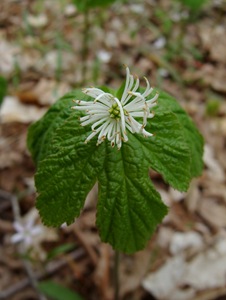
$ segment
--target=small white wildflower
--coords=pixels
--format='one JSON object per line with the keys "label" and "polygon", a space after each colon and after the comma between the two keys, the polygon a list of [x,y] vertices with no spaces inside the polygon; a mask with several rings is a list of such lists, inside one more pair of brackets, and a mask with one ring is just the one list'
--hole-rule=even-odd
{"label": "small white wildflower", "polygon": [[169,76],[169,74],[168,70],[167,70],[163,68],[159,68],[158,72],[161,77],[165,78]]}
{"label": "small white wildflower", "polygon": [[104,63],[108,63],[111,59],[112,55],[110,52],[104,50],[100,50],[97,54],[97,56],[100,61]]}
{"label": "small white wildflower", "polygon": [[153,44],[154,48],[156,49],[160,49],[164,48],[166,44],[166,40],[164,36],[159,37],[156,41],[155,39],[155,42]]}
{"label": "small white wildflower", "polygon": [[71,17],[75,15],[77,11],[75,5],[71,3],[72,4],[67,4],[65,8],[64,13],[67,17]]}
{"label": "small white wildflower", "polygon": [[[157,92],[153,98],[145,99],[152,93],[153,89],[146,78],[145,79],[147,86],[143,93],[137,92],[139,85],[139,79],[131,75],[128,67],[126,67],[126,80],[125,87],[120,100],[111,94],[97,88],[87,88],[83,89],[84,93],[94,98],[94,101],[87,101],[77,100],[73,101],[78,105],[71,107],[77,110],[83,110],[86,112],[86,116],[80,118],[82,127],[91,124],[92,133],[85,140],[86,143],[98,134],[97,145],[101,144],[106,138],[111,142],[113,148],[116,144],[119,150],[122,145],[122,141],[124,142],[128,141],[127,130],[128,130],[132,133],[140,133],[147,137],[154,135],[144,129],[147,123],[147,119],[152,117],[155,115],[149,110],[157,104],[156,101],[159,97]],[[135,118],[143,118],[143,122],[141,125]]]}
{"label": "small white wildflower", "polygon": [[26,223],[17,222],[17,221],[13,223],[13,225],[17,233],[13,234],[11,238],[11,242],[14,243],[23,242],[25,247],[28,248],[33,244],[34,238],[36,236],[42,233],[42,227],[39,225],[34,225],[34,220],[33,218],[29,218]]}

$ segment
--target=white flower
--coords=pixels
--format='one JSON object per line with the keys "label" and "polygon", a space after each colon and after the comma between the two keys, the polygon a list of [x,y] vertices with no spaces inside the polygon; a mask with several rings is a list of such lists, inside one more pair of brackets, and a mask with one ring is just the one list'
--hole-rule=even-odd
{"label": "white flower", "polygon": [[[149,110],[157,104],[156,101],[159,97],[157,92],[154,97],[147,99],[154,89],[150,87],[149,81],[145,78],[147,86],[143,93],[137,92],[139,85],[139,78],[134,79],[133,75],[131,75],[128,67],[126,67],[126,81],[124,90],[120,100],[111,94],[97,88],[87,88],[83,89],[84,93],[94,98],[94,101],[73,100],[77,105],[71,108],[78,110],[83,110],[86,112],[86,116],[80,118],[82,127],[91,124],[92,133],[85,140],[86,143],[98,134],[97,146],[107,139],[111,142],[113,148],[116,144],[119,150],[122,145],[122,141],[124,142],[128,141],[127,130],[128,130],[132,133],[140,133],[147,137],[154,135],[144,129],[147,123],[147,119],[152,117],[155,115]],[[143,118],[143,124],[139,123],[135,118]]]}
{"label": "white flower", "polygon": [[42,227],[39,225],[34,225],[34,220],[33,218],[29,218],[26,223],[17,222],[17,221],[12,224],[17,232],[11,237],[11,242],[14,243],[23,242],[25,246],[25,247],[29,248],[33,243],[35,236],[40,235],[38,234],[42,233]]}
{"label": "white flower", "polygon": [[161,49],[165,47],[166,43],[166,38],[163,36],[159,37],[153,44],[153,45],[155,48],[156,49]]}

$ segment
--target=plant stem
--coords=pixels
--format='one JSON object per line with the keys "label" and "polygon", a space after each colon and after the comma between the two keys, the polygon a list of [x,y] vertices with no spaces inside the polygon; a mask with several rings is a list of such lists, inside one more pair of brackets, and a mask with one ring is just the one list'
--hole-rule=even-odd
{"label": "plant stem", "polygon": [[114,271],[113,275],[114,285],[114,300],[119,300],[120,281],[119,280],[119,268],[120,256],[120,252],[116,250],[115,249],[114,262]]}
{"label": "plant stem", "polygon": [[87,67],[87,61],[89,46],[88,48],[89,33],[90,29],[89,16],[89,11],[87,8],[84,13],[83,33],[82,51],[81,55],[82,59],[82,85],[85,85],[86,81]]}

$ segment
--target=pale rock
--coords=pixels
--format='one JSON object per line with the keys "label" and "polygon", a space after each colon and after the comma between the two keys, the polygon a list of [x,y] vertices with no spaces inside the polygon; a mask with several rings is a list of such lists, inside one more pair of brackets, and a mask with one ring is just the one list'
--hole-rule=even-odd
{"label": "pale rock", "polygon": [[112,47],[118,47],[119,43],[119,40],[116,32],[113,31],[109,31],[107,35],[106,34],[105,43],[107,46],[107,47],[111,48]]}
{"label": "pale rock", "polygon": [[70,17],[74,16],[76,14],[77,10],[75,6],[75,4],[74,6],[71,2],[70,4],[67,4],[64,11],[65,16]]}
{"label": "pale rock", "polygon": [[[56,71],[59,57],[59,52],[56,50],[52,50],[47,53],[40,65],[41,69],[44,70],[42,69],[49,71],[50,69],[53,73],[54,72]],[[66,52],[61,52],[61,57],[62,61],[61,70],[64,71],[72,70],[73,66],[75,66],[76,62],[76,58],[74,54]]]}
{"label": "pale rock", "polygon": [[168,300],[170,294],[171,298],[175,300],[174,294],[178,290],[181,280],[184,276],[186,271],[186,265],[182,256],[179,255],[170,259],[159,269],[155,272],[150,274],[142,281],[143,288],[155,296],[159,300]]}
{"label": "pale rock", "polygon": [[198,232],[202,233],[203,236],[205,236],[209,238],[210,236],[210,228],[206,225],[205,224],[200,222],[196,222],[194,227]]}
{"label": "pale rock", "polygon": [[210,86],[215,90],[224,93],[226,92],[226,87],[225,83],[226,79],[226,70],[224,64],[218,64],[217,68],[213,65],[209,63],[206,63],[198,70],[194,76],[198,79],[198,78],[202,79],[205,84]]}
{"label": "pale rock", "polygon": [[16,56],[20,50],[19,47],[13,46],[12,45],[12,44],[7,42],[3,40],[1,40],[0,45],[0,73],[3,75],[8,75],[12,73],[14,71],[16,59]]}
{"label": "pale rock", "polygon": [[226,227],[226,207],[224,203],[222,203],[218,202],[213,199],[209,198],[205,198],[200,202],[199,209],[199,213],[210,225],[215,227],[217,229],[221,228]]}
{"label": "pale rock", "polygon": [[36,97],[39,99],[39,103],[43,105],[51,105],[55,103],[57,99],[58,99],[64,95],[68,92],[69,92],[70,88],[67,83],[63,82],[58,83],[54,80],[50,80],[43,78],[38,83],[33,90],[33,93],[38,96]]}
{"label": "pale rock", "polygon": [[136,3],[132,4],[131,3],[130,8],[131,12],[135,12],[134,13],[143,15],[145,13],[145,9],[144,5],[140,4],[134,4]]}
{"label": "pale rock", "polygon": [[[171,299],[176,300],[190,300],[199,292],[205,291],[209,289],[222,288],[226,286],[226,244],[225,235],[219,235],[214,246],[208,248],[205,252],[201,251],[192,259],[186,261],[184,254],[178,254],[174,257],[168,259],[162,267],[156,271],[148,275],[142,282],[142,286],[159,300],[167,300]],[[188,288],[183,289],[184,285]]]}
{"label": "pale rock", "polygon": [[164,189],[156,187],[156,188],[160,194],[161,198],[165,205],[166,204],[168,206],[170,206],[171,202],[171,198],[168,193],[168,191],[167,193]]}
{"label": "pale rock", "polygon": [[213,6],[218,7],[220,7],[223,3],[225,1],[221,0],[213,0],[212,3],[213,1]]}
{"label": "pale rock", "polygon": [[29,123],[35,121],[36,121],[42,117],[47,110],[47,108],[38,108],[37,106],[31,105],[25,105],[19,102],[19,101],[16,97],[6,96],[3,101],[3,103],[0,112],[0,119],[2,123],[18,122],[25,123]]}
{"label": "pale rock", "polygon": [[189,12],[187,11],[183,11],[181,12],[174,12],[170,14],[170,19],[175,22],[178,22],[184,19],[188,19],[189,15]]}
{"label": "pale rock", "polygon": [[206,165],[208,169],[207,171],[209,175],[210,178],[214,178],[216,181],[220,182],[224,182],[225,178],[225,174],[223,168],[215,157],[215,154],[213,148],[208,144],[206,144],[204,148],[204,157],[203,157],[205,165]]}
{"label": "pale rock", "polygon": [[178,253],[182,252],[186,249],[190,249],[194,251],[200,250],[203,246],[203,240],[201,236],[201,235],[196,232],[192,231],[194,232],[184,232],[186,233],[178,232],[174,233],[174,234],[171,239],[170,246],[170,252],[174,255],[178,254]]}
{"label": "pale rock", "polygon": [[179,202],[183,200],[185,198],[186,194],[187,193],[181,192],[176,190],[171,187],[170,186],[169,193],[169,194],[173,202]]}
{"label": "pale rock", "polygon": [[222,119],[219,121],[220,125],[219,123],[220,127],[220,130],[225,137],[226,137],[226,118],[224,119]]}
{"label": "pale rock", "polygon": [[223,62],[226,63],[226,55],[225,51],[226,43],[225,36],[226,32],[225,27],[224,25],[220,25],[215,27],[212,33],[212,37],[211,52],[212,58],[218,61],[218,60]]}
{"label": "pale rock", "polygon": [[162,226],[159,229],[157,237],[157,245],[158,245],[162,248],[168,249],[169,246],[171,242],[171,240],[174,234],[174,232],[170,227]]}
{"label": "pale rock", "polygon": [[[201,40],[203,44],[203,45],[210,53],[211,58],[216,61],[219,62],[226,63],[226,55],[225,51],[226,45],[225,33],[226,35],[225,23],[216,26],[216,24],[211,21],[208,20],[207,22],[204,22],[200,24],[199,29]],[[215,67],[214,70],[216,69]]]}
{"label": "pale rock", "polygon": [[219,239],[218,243],[216,245],[216,249],[219,254],[224,256],[226,253],[226,240],[224,239]]}
{"label": "pale rock", "polygon": [[212,249],[208,249],[205,253],[200,253],[197,257],[192,260],[188,266],[187,274],[186,278],[185,283],[192,286],[198,290],[203,290],[212,288],[216,288],[225,286],[226,282],[226,275],[225,277],[226,271],[226,240],[222,240],[220,239]]}
{"label": "pale rock", "polygon": [[110,24],[112,29],[119,31],[122,30],[123,26],[123,23],[121,19],[119,18],[114,18]]}
{"label": "pale rock", "polygon": [[185,198],[185,202],[187,209],[188,207],[189,212],[195,212],[198,206],[201,195],[201,193],[199,189],[197,181],[193,180],[191,184],[189,189]]}
{"label": "pale rock", "polygon": [[48,19],[46,15],[45,14],[33,15],[29,14],[27,18],[27,23],[28,21],[29,25],[35,28],[41,28],[46,26],[48,22]]}

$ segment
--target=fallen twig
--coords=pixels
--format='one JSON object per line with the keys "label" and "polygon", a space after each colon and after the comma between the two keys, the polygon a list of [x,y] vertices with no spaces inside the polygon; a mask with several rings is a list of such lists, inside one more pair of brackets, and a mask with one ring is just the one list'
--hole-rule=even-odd
{"label": "fallen twig", "polygon": [[[33,273],[35,280],[39,280],[50,275],[54,273],[58,270],[63,267],[67,264],[67,260],[63,259],[54,261],[48,263],[44,271],[36,272]],[[31,283],[29,278],[25,278],[7,289],[0,291],[0,299],[7,299],[19,291],[23,289],[29,285]],[[80,259],[85,253],[83,249],[79,248],[80,249],[77,249],[73,252],[67,255],[73,260]]]}
{"label": "fallen twig", "polygon": [[73,229],[73,230],[76,236],[80,242],[81,244],[87,252],[87,253],[89,256],[91,260],[93,265],[96,266],[98,261],[98,256],[94,249],[88,244],[90,243],[87,243],[84,237],[80,231],[75,225]]}
{"label": "fallen twig", "polygon": [[[38,283],[33,270],[31,263],[26,259],[22,259],[23,264],[26,271],[28,275],[30,282],[32,286],[35,290],[40,300],[46,300],[46,298],[38,289]],[[20,222],[21,220],[20,209],[18,201],[18,198],[14,195],[12,195],[10,200],[11,200],[12,207],[15,221]],[[23,255],[26,251],[24,244],[21,242],[18,247],[19,251],[19,253]]]}
{"label": "fallen twig", "polygon": [[0,190],[0,201],[1,199],[0,206],[0,211],[4,211],[6,209],[10,206],[10,200],[12,195],[9,193],[3,190]]}

